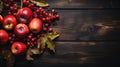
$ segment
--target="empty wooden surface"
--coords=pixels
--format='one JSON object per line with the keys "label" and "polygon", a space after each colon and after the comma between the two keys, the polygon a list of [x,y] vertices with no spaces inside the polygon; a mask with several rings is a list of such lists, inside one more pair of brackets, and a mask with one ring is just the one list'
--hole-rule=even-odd
{"label": "empty wooden surface", "polygon": [[119,17],[120,19],[120,10],[115,10],[111,9],[109,10],[59,10],[59,12],[61,16],[60,20],[58,21],[56,26],[54,27],[57,32],[58,30],[61,34],[60,38],[58,39],[61,40],[74,40],[78,41],[83,40],[85,41],[98,40],[96,41],[101,40],[119,40],[120,38],[120,37],[118,37],[120,33],[120,32],[118,32],[120,28],[119,24],[120,20]]}
{"label": "empty wooden surface", "polygon": [[45,0],[48,1],[51,7],[56,8],[119,8],[119,0]]}
{"label": "empty wooden surface", "polygon": [[28,66],[33,67],[37,67],[41,66],[44,67],[55,66],[59,67],[63,66],[64,67],[68,66],[72,67],[76,66],[80,67],[80,66],[84,67],[88,66],[92,67],[90,66],[94,66],[96,67],[97,64],[97,67],[101,66],[104,67],[104,65],[109,65],[114,64],[112,65],[119,63],[118,60],[119,62],[119,57],[120,55],[117,53],[119,53],[118,49],[119,51],[119,42],[56,42],[56,54],[52,55],[51,56],[47,50],[42,56],[37,56],[33,62],[29,62],[24,59],[24,61],[20,59],[16,61],[15,67]]}
{"label": "empty wooden surface", "polygon": [[101,63],[105,64],[114,63],[118,63],[114,61],[117,61],[119,58],[119,44],[120,36],[119,38],[120,30],[120,9],[118,6],[119,4],[117,0],[116,1],[112,0],[47,0],[50,5],[50,8],[56,8],[60,15],[60,19],[55,26],[53,24],[54,30],[60,32],[61,36],[55,41],[56,43],[56,54],[51,56],[46,50],[42,56],[38,56],[35,61],[34,61],[30,63],[24,60],[23,62],[23,60],[16,62],[16,63],[15,67],[22,66],[29,66],[33,67],[46,66],[73,66],[79,66],[88,64],[88,66],[92,64],[92,65],[97,64],[101,64]]}
{"label": "empty wooden surface", "polygon": [[[50,4],[50,8],[56,8],[60,15],[60,19],[55,27],[53,24],[54,30],[60,32],[61,36],[57,39],[55,40],[56,46],[56,54],[55,54],[51,56],[47,51],[41,56],[37,56],[37,57],[34,62],[29,62],[24,59],[18,59],[15,64],[14,67],[38,67],[43,67],[48,66],[46,67],[55,66],[57,67],[62,66],[70,66],[74,67],[78,65],[79,67],[82,66],[82,67],[85,66],[89,67],[89,65],[92,65],[96,67],[96,65],[102,64],[114,64],[118,63],[119,59],[120,37],[120,13],[119,0],[45,0]],[[101,65],[100,65],[100,67],[103,66]]]}

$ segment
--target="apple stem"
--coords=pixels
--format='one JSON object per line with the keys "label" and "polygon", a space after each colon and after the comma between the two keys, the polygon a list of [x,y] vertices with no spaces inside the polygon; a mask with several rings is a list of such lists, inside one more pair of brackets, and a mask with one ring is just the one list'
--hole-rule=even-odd
{"label": "apple stem", "polygon": [[22,0],[21,1],[21,9],[23,7],[23,3]]}
{"label": "apple stem", "polygon": [[20,27],[19,30],[21,31],[25,28],[22,27]]}
{"label": "apple stem", "polygon": [[18,50],[18,47],[15,47],[16,50]]}

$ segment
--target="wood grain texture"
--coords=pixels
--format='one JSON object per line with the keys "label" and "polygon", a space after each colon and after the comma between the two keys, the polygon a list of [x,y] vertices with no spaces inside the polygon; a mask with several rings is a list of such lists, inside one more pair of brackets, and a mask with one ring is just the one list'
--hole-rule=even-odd
{"label": "wood grain texture", "polygon": [[58,66],[62,64],[63,66],[67,65],[71,65],[71,64],[75,65],[79,64],[80,65],[95,64],[103,63],[107,64],[108,63],[115,63],[117,62],[113,60],[119,60],[119,56],[118,51],[119,53],[118,49],[119,51],[119,41],[118,43],[116,42],[56,42],[57,45],[55,46],[57,47],[56,50],[57,50],[56,54],[51,56],[47,51],[41,56],[36,56],[38,57],[34,60],[36,61],[31,62],[31,63],[24,60],[24,62],[23,60],[21,64],[20,58],[18,62],[15,63],[18,64],[14,67],[20,67],[17,65],[24,66],[28,66],[32,67],[30,65],[37,67],[42,65],[45,66],[53,65],[54,67],[54,65]]}
{"label": "wood grain texture", "polygon": [[120,31],[120,10],[58,10],[58,12],[59,12],[61,16],[59,21],[58,21],[56,26],[52,26],[56,29],[55,30],[61,33],[61,37],[60,35],[59,40],[74,40],[78,41],[82,40],[84,41],[95,40],[99,41],[97,40],[120,40],[119,33],[120,35],[119,29]]}
{"label": "wood grain texture", "polygon": [[[120,44],[119,39],[120,41],[120,13],[119,0],[45,0],[50,4],[50,8],[56,8],[60,15],[60,19],[61,20],[57,21],[57,25],[52,25],[53,28],[54,26],[54,30],[60,32],[61,35],[60,36],[56,41],[55,39],[56,45],[56,52],[54,55],[50,55],[48,51],[46,50],[44,54],[40,56],[33,56],[35,57],[35,61],[31,62],[26,61],[24,57],[19,57],[17,58],[14,66],[12,67],[77,67],[78,64],[78,67],[103,67],[102,64],[106,64],[113,65],[119,63],[120,58],[119,52]],[[4,62],[0,60],[0,67],[5,67],[5,62]],[[16,0],[17,2],[19,1],[17,0]],[[104,67],[109,67],[107,66],[106,66]]]}
{"label": "wood grain texture", "polygon": [[47,1],[50,5],[51,7],[56,8],[119,8],[119,0],[47,0]]}

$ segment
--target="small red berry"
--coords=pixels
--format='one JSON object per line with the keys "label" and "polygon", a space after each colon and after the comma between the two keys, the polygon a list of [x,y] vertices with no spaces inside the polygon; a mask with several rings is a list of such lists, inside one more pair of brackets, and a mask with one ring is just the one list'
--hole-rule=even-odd
{"label": "small red berry", "polygon": [[16,14],[18,13],[13,13],[14,16],[18,15]]}
{"label": "small red berry", "polygon": [[51,12],[54,13],[56,12],[55,9],[52,9]]}
{"label": "small red berry", "polygon": [[46,19],[48,22],[52,19],[50,17],[46,17]]}
{"label": "small red berry", "polygon": [[38,14],[40,10],[38,9],[36,11]]}
{"label": "small red berry", "polygon": [[14,9],[11,5],[10,10],[14,10]]}
{"label": "small red berry", "polygon": [[7,3],[9,1],[7,0],[3,0],[3,2]]}
{"label": "small red berry", "polygon": [[47,31],[47,28],[45,27],[44,26],[43,31]]}
{"label": "small red berry", "polygon": [[42,21],[46,21],[46,18],[42,18]]}
{"label": "small red berry", "polygon": [[49,25],[50,24],[46,23],[45,26],[48,27]]}
{"label": "small red berry", "polygon": [[48,16],[48,13],[46,11],[45,15]]}
{"label": "small red berry", "polygon": [[15,34],[12,34],[12,37],[15,37]]}
{"label": "small red berry", "polygon": [[29,36],[33,36],[33,33],[29,33]]}
{"label": "small red berry", "polygon": [[9,15],[13,14],[11,13],[13,12],[8,12]]}
{"label": "small red berry", "polygon": [[51,32],[53,31],[53,28],[49,28],[48,31]]}
{"label": "small red berry", "polygon": [[27,41],[27,45],[30,45],[32,43],[28,42]]}
{"label": "small red berry", "polygon": [[32,6],[30,7],[34,7],[34,3],[29,4]]}
{"label": "small red berry", "polygon": [[58,14],[54,16],[57,18],[55,19],[59,19],[60,17],[60,15]]}
{"label": "small red berry", "polygon": [[16,2],[14,5],[14,7],[17,7],[18,6]]}
{"label": "small red berry", "polygon": [[56,19],[56,16],[52,16],[52,20]]}
{"label": "small red berry", "polygon": [[34,14],[34,17],[37,18],[39,16],[36,14]]}
{"label": "small red berry", "polygon": [[29,35],[28,38],[31,39],[32,37],[33,36]]}
{"label": "small red berry", "polygon": [[27,40],[28,41],[30,41],[29,37]]}
{"label": "small red berry", "polygon": [[14,41],[11,40],[10,43],[12,44]]}
{"label": "small red berry", "polygon": [[24,1],[22,2],[26,5],[29,5],[29,1]]}
{"label": "small red berry", "polygon": [[37,35],[37,38],[41,37],[39,36],[41,35]]}
{"label": "small red berry", "polygon": [[13,0],[10,0],[10,2],[13,2]]}
{"label": "small red berry", "polygon": [[34,4],[32,3],[33,4],[29,4],[28,7],[32,9],[34,9]]}
{"label": "small red berry", "polygon": [[46,35],[42,34],[41,33],[41,37],[44,37]]}
{"label": "small red berry", "polygon": [[39,8],[40,13],[43,9],[44,8]]}
{"label": "small red berry", "polygon": [[12,10],[15,12],[17,12],[18,8],[16,7]]}
{"label": "small red berry", "polygon": [[36,39],[37,38],[32,38],[31,41],[35,41]]}
{"label": "small red berry", "polygon": [[44,11],[41,13],[45,15],[46,13],[46,11]]}
{"label": "small red berry", "polygon": [[35,41],[34,44],[35,45],[38,43]]}
{"label": "small red berry", "polygon": [[51,17],[52,15],[53,14],[49,13],[48,16]]}
{"label": "small red berry", "polygon": [[8,4],[5,5],[7,8],[11,6]]}
{"label": "small red berry", "polygon": [[12,37],[9,37],[10,42],[12,39]]}

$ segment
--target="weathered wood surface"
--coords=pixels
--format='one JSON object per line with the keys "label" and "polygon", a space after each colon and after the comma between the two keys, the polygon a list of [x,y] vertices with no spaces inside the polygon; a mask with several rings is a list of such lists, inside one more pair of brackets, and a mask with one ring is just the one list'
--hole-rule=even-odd
{"label": "weathered wood surface", "polygon": [[55,55],[53,55],[51,56],[47,51],[41,56],[36,56],[38,57],[34,60],[36,61],[30,62],[32,63],[25,61],[19,61],[21,60],[20,58],[18,62],[16,62],[16,66],[14,67],[26,66],[35,67],[33,66],[38,67],[43,65],[44,66],[50,67],[48,66],[53,66],[57,65],[55,66],[61,65],[65,66],[67,65],[71,66],[70,65],[76,66],[77,65],[81,66],[80,65],[96,64],[100,64],[98,63],[105,64],[112,63],[116,63],[118,62],[114,60],[119,60],[119,56],[118,51],[119,53],[118,49],[119,51],[119,41],[118,43],[116,42],[56,42],[57,45],[55,46],[57,47],[56,50],[57,50]]}
{"label": "weathered wood surface", "polygon": [[97,41],[102,40],[120,40],[119,33],[120,35],[119,29],[120,31],[120,10],[58,10],[61,16],[60,20],[58,21],[56,27],[55,25],[55,30],[60,32],[61,34],[60,38],[58,39],[61,40],[69,40],[82,41],[80,40],[85,41],[89,41],[93,40]]}
{"label": "weathered wood surface", "polygon": [[[90,64],[94,65],[101,64],[117,64],[120,56],[119,54],[120,42],[118,42],[120,39],[120,13],[119,0],[46,0],[50,5],[51,8],[56,8],[60,15],[60,20],[58,21],[56,26],[53,26],[56,31],[60,32],[61,36],[56,40],[56,54],[52,56],[46,51],[42,56],[37,56],[34,62],[29,62],[22,58],[16,60],[15,66],[12,67],[52,67],[50,66],[57,67],[66,67],[70,66],[71,67],[79,65],[79,67],[83,66],[86,67],[92,67],[88,65]],[[94,66],[97,67],[104,67],[102,66]]]}
{"label": "weathered wood surface", "polygon": [[[120,8],[119,6],[120,6],[119,2],[120,2],[119,0],[46,0],[50,5],[50,7],[55,8],[98,8],[96,9],[103,8]],[[13,1],[20,2],[20,0],[19,0],[15,0]]]}
{"label": "weathered wood surface", "polygon": [[45,0],[49,2],[47,3],[49,3],[51,7],[56,8],[119,8],[119,4],[120,6],[119,1],[120,0]]}

